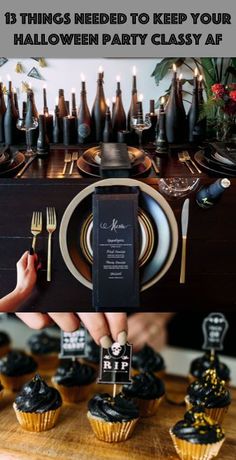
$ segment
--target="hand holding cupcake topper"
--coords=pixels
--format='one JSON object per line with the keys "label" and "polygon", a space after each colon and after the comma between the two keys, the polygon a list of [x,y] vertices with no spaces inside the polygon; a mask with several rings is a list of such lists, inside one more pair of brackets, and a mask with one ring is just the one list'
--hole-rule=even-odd
{"label": "hand holding cupcake topper", "polygon": [[101,348],[99,377],[98,383],[103,383],[110,384],[114,385],[113,390],[113,398],[116,394],[116,384],[131,384],[131,371],[132,349],[132,345],[127,343],[122,345],[118,342],[114,342],[109,349]]}

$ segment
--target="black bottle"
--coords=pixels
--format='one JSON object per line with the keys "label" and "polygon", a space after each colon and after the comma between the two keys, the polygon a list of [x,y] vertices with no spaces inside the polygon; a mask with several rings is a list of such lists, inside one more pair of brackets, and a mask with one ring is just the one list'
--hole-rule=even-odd
{"label": "black bottle", "polygon": [[150,142],[154,142],[156,137],[157,125],[157,115],[155,112],[155,102],[152,98],[150,101],[150,104],[149,113],[147,114],[150,118],[151,123],[151,127],[150,128],[143,131],[143,143],[146,144]]}
{"label": "black bottle", "polygon": [[45,116],[41,114],[39,117],[38,124],[39,122],[39,134],[37,142],[37,153],[41,156],[47,155],[49,150],[49,143],[48,138],[46,132]]}
{"label": "black bottle", "polygon": [[55,106],[54,117],[53,134],[53,143],[59,144],[58,143],[60,142],[60,133],[59,118],[59,114],[58,105]]}
{"label": "black bottle", "polygon": [[81,85],[81,92],[80,105],[78,113],[77,127],[78,133],[78,143],[81,144],[85,144],[91,142],[92,122],[91,116],[90,113],[87,102],[85,81],[82,81]]}
{"label": "black bottle", "polygon": [[163,104],[160,105],[159,115],[158,126],[158,130],[156,138],[156,152],[161,154],[165,154],[168,153],[168,142],[166,132],[166,116]]}
{"label": "black bottle", "polygon": [[4,136],[4,117],[6,112],[6,108],[3,91],[3,85],[1,81],[0,83],[0,145],[2,142],[3,144],[5,139]]}
{"label": "black bottle", "polygon": [[172,82],[171,90],[168,101],[166,105],[166,130],[167,138],[169,143],[183,143],[183,135],[181,123],[182,123],[182,111],[180,105],[177,86],[176,72],[174,72],[174,76]]}
{"label": "black bottle", "polygon": [[18,117],[15,107],[12,95],[12,91],[8,91],[8,96],[7,109],[5,113],[4,120],[4,135],[5,143],[11,145],[17,144],[18,140],[19,140],[18,131],[16,126]]}
{"label": "black bottle", "polygon": [[136,75],[133,75],[132,83],[132,87],[131,100],[130,107],[127,116],[127,130],[131,131],[131,117],[137,117],[137,104],[138,100],[137,89],[137,84]]}
{"label": "black bottle", "polygon": [[118,132],[126,129],[126,116],[123,105],[122,98],[122,93],[120,83],[121,82],[117,81],[116,100],[114,109],[114,113],[112,119],[112,124],[113,140],[117,142],[117,138]]}
{"label": "black bottle", "polygon": [[109,106],[107,104],[106,116],[105,121],[105,125],[103,133],[103,142],[112,142],[113,136],[112,128],[111,115]]}
{"label": "black bottle", "polygon": [[103,72],[99,72],[98,76],[97,85],[97,91],[91,114],[94,133],[94,139],[97,143],[98,142],[102,141],[104,128],[105,124],[106,108],[106,104],[103,86],[103,80],[104,74]]}
{"label": "black bottle", "polygon": [[197,193],[196,196],[196,200],[198,205],[203,208],[209,208],[213,206],[219,201],[221,197],[224,192],[231,184],[230,180],[226,178],[222,178],[224,179],[218,179],[213,183],[209,186],[205,186],[200,189]]}
{"label": "black bottle", "polygon": [[187,126],[187,119],[185,110],[183,102],[183,98],[182,83],[181,79],[178,79],[177,86],[179,102],[180,109],[181,115],[181,121],[183,138],[183,142],[187,140],[187,135],[188,131]]}
{"label": "black bottle", "polygon": [[[201,141],[205,140],[206,136],[207,121],[207,117],[205,116],[200,119],[199,118],[195,126],[194,131],[195,138],[197,142],[201,142]],[[203,80],[199,80],[198,85],[198,101],[199,111],[199,115],[201,115],[201,110],[204,104],[202,81]]]}
{"label": "black bottle", "polygon": [[[34,118],[38,121],[38,113],[35,102],[34,95],[33,91],[30,88],[27,93],[27,108],[25,120],[26,124],[31,125],[32,123],[32,118]],[[30,130],[29,134],[32,146],[36,147],[39,133],[39,128],[37,125],[37,129]]]}
{"label": "black bottle", "polygon": [[196,76],[194,79],[194,84],[192,96],[192,101],[191,106],[189,110],[187,118],[188,132],[188,140],[191,144],[198,141],[198,133],[196,128],[199,117],[199,111],[198,90],[198,81]]}

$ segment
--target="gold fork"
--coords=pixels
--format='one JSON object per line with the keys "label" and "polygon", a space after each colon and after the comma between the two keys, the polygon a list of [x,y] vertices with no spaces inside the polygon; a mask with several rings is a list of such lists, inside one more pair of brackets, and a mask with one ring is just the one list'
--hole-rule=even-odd
{"label": "gold fork", "polygon": [[185,164],[188,168],[193,175],[194,173],[194,172],[190,165],[187,162],[185,158],[185,156],[183,152],[179,152],[178,154],[178,158],[180,162]]}
{"label": "gold fork", "polygon": [[201,173],[201,171],[193,160],[190,156],[188,151],[184,151],[182,152],[184,157],[186,161],[190,161],[200,175]]}
{"label": "gold fork", "polygon": [[33,212],[31,223],[31,232],[33,235],[32,246],[35,251],[36,241],[37,235],[41,233],[42,231],[42,212]]}
{"label": "gold fork", "polygon": [[78,152],[73,152],[72,155],[72,159],[70,168],[69,175],[72,175],[73,170],[74,166],[74,162],[78,160]]}
{"label": "gold fork", "polygon": [[51,281],[51,244],[52,234],[56,229],[57,223],[56,216],[56,212],[54,207],[47,207],[46,210],[46,228],[48,232],[48,246],[47,265],[47,281]]}
{"label": "gold fork", "polygon": [[67,164],[68,164],[72,161],[72,157],[70,153],[66,152],[65,154],[64,161],[64,166],[63,170],[62,175],[65,175],[66,174]]}

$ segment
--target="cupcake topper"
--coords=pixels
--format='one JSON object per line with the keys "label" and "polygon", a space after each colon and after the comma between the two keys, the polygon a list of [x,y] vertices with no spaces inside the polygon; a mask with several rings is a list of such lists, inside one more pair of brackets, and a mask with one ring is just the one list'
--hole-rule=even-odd
{"label": "cupcake topper", "polygon": [[82,327],[76,331],[72,332],[67,332],[61,331],[61,347],[60,358],[67,358],[84,357],[85,355],[85,351],[87,339],[87,335],[86,330]]}
{"label": "cupcake topper", "polygon": [[101,348],[100,361],[100,366],[98,383],[114,384],[114,394],[116,390],[115,384],[124,384],[131,383],[131,379],[130,375],[131,371],[132,345],[127,343],[123,346],[118,343],[119,342],[114,342],[110,348],[108,349]]}
{"label": "cupcake topper", "polygon": [[210,313],[204,320],[202,326],[203,333],[204,339],[203,349],[207,350],[211,350],[212,354],[214,354],[216,350],[223,350],[223,344],[224,338],[228,328],[228,322],[225,317],[222,313]]}

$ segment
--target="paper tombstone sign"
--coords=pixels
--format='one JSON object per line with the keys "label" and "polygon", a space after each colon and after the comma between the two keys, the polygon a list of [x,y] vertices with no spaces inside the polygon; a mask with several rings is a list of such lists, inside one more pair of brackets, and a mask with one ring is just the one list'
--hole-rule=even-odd
{"label": "paper tombstone sign", "polygon": [[86,340],[86,336],[87,334],[85,329],[81,327],[80,328],[80,329],[74,332],[67,332],[61,331],[61,347],[60,358],[83,357],[85,356]]}
{"label": "paper tombstone sign", "polygon": [[208,350],[223,350],[223,343],[228,327],[229,327],[228,322],[225,317],[222,313],[212,313],[203,320],[202,328],[204,337],[203,349]]}
{"label": "paper tombstone sign", "polygon": [[131,379],[130,375],[131,371],[132,345],[128,344],[121,346],[118,342],[114,342],[110,348],[108,349],[101,348],[100,363],[100,368],[98,382],[99,383],[117,384],[116,383],[122,384],[131,383]]}

